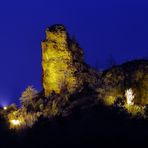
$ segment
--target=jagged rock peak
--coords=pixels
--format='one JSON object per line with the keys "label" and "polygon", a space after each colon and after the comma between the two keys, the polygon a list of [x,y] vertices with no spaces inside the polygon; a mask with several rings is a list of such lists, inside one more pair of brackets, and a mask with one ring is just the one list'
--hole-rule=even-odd
{"label": "jagged rock peak", "polygon": [[53,25],[47,28],[46,31],[55,32],[63,32],[63,31],[67,32],[67,31],[64,25],[62,24],[56,24],[54,25]]}
{"label": "jagged rock peak", "polygon": [[[79,65],[82,61],[83,57],[81,50],[77,44],[71,40],[68,34],[64,25],[54,25],[52,26],[47,28],[46,31],[46,38],[42,43],[42,59],[43,79],[43,85],[44,91],[46,96],[50,95],[51,92],[62,93],[60,92],[64,89],[68,89],[66,90],[71,93],[75,91],[75,90],[79,85],[78,81],[78,77],[74,74],[79,71],[77,66],[75,65]],[[77,63],[76,61],[77,58]]]}
{"label": "jagged rock peak", "polygon": [[42,78],[42,83],[45,95],[47,98],[53,91],[58,94],[59,94],[64,90],[71,94],[75,92],[77,90],[81,88],[84,83],[88,83],[92,85],[96,84],[97,77],[97,73],[94,71],[84,62],[83,49],[79,47],[79,45],[73,37],[73,39],[69,36],[67,31],[64,25],[58,24],[56,24],[46,29],[46,38],[42,43],[42,67],[43,71]]}

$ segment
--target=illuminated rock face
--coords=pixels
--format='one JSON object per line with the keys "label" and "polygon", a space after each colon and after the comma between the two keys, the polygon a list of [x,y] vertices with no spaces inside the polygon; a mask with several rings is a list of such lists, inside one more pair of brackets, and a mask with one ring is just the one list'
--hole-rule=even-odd
{"label": "illuminated rock face", "polygon": [[78,69],[81,67],[81,63],[83,62],[83,54],[82,50],[74,40],[70,39],[68,34],[64,26],[62,25],[55,25],[48,28],[47,27],[46,34],[46,38],[42,43],[42,65],[43,75],[42,82],[44,90],[45,96],[47,97],[53,90],[55,93],[59,93],[64,89],[66,89],[69,93],[73,93],[81,84],[77,74]]}

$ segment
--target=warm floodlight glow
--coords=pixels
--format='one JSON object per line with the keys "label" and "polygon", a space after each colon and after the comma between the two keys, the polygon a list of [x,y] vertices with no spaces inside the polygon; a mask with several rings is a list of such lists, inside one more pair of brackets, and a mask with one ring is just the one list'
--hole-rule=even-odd
{"label": "warm floodlight glow", "polygon": [[7,110],[7,107],[5,106],[2,108],[5,110]]}
{"label": "warm floodlight glow", "polygon": [[135,96],[134,95],[133,90],[131,88],[127,90],[126,89],[125,94],[126,100],[128,105],[133,105],[134,104],[133,100]]}
{"label": "warm floodlight glow", "polygon": [[10,120],[11,121],[9,122],[15,126],[19,126],[20,125],[20,121],[18,120]]}

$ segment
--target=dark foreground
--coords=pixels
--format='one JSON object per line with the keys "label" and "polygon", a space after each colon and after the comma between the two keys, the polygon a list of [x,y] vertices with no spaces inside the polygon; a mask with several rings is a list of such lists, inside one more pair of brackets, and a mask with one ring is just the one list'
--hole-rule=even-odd
{"label": "dark foreground", "polygon": [[91,147],[89,148],[98,147],[129,147],[129,146],[133,147],[138,146],[143,147],[147,147],[148,131],[148,121],[141,118],[130,119],[126,113],[118,111],[119,110],[107,108],[101,105],[97,105],[92,108],[89,108],[82,110],[77,109],[73,114],[68,117],[57,117],[51,121],[45,119],[41,119],[30,129],[15,132],[11,130],[8,130],[8,128],[4,121],[1,118],[0,127],[0,148],[12,148],[33,147],[37,148],[38,147],[45,148],[50,147],[48,148],[59,147],[69,147],[69,148],[73,147],[77,148],[78,147]]}

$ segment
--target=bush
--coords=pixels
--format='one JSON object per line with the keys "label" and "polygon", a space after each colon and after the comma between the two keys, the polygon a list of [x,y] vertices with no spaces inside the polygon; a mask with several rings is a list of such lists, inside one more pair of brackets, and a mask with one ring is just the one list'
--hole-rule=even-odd
{"label": "bush", "polygon": [[24,108],[19,108],[21,109],[12,112],[8,114],[8,115],[7,119],[10,125],[10,129],[20,129],[28,127],[32,127],[34,123],[39,119],[37,118],[41,115],[38,111],[37,113],[33,112],[26,112],[28,111]]}
{"label": "bush", "polygon": [[125,99],[121,98],[122,97],[117,97],[114,102],[114,107],[123,107],[125,104]]}
{"label": "bush", "polygon": [[33,98],[37,97],[38,91],[33,88],[33,86],[28,86],[26,90],[22,93],[20,100],[22,105],[23,106],[27,108],[30,106],[34,107],[35,104],[33,102]]}
{"label": "bush", "polygon": [[133,116],[138,116],[136,115],[141,114],[141,116],[144,116],[144,107],[143,106],[135,105],[136,104],[132,105],[127,105],[126,103],[125,107],[129,113]]}

